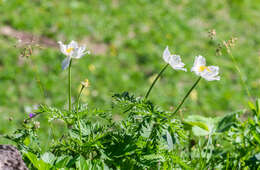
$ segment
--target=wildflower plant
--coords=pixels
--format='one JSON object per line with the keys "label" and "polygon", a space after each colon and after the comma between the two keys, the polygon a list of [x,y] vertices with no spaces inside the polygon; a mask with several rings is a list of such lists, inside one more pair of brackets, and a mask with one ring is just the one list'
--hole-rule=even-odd
{"label": "wildflower plant", "polygon": [[148,97],[155,84],[160,77],[169,65],[175,70],[178,70],[187,71],[187,69],[183,67],[186,65],[181,61],[181,57],[179,55],[171,54],[168,48],[168,47],[167,45],[163,53],[163,58],[166,63],[167,63],[160,72],[155,79],[151,85],[145,96],[145,98],[149,98]]}
{"label": "wildflower plant", "polygon": [[77,42],[73,40],[67,45],[63,44],[60,40],[58,43],[60,46],[60,50],[63,54],[67,56],[63,61],[62,64],[62,68],[63,70],[67,68],[70,64],[73,58],[75,59],[79,59],[85,55],[86,54],[90,54],[90,51],[86,51],[86,47],[84,46],[79,46]]}
{"label": "wildflower plant", "polygon": [[72,108],[71,95],[71,71],[72,59],[79,59],[86,54],[90,54],[90,52],[88,51],[86,51],[86,47],[84,46],[79,46],[77,42],[72,40],[68,45],[63,44],[60,40],[58,43],[60,46],[60,50],[63,54],[67,56],[63,61],[62,64],[62,68],[63,70],[69,67],[68,74],[68,92],[69,110],[70,112]]}
{"label": "wildflower plant", "polygon": [[[68,57],[62,62],[62,69],[68,68],[68,75],[69,85],[68,89],[69,103],[69,110],[56,108],[45,105],[41,105],[24,120],[23,127],[17,130],[11,135],[5,135],[4,137],[16,143],[22,154],[28,168],[41,170],[50,169],[213,169],[217,168],[222,169],[257,169],[260,165],[260,138],[259,134],[260,124],[260,98],[255,104],[249,103],[253,119],[249,118],[246,122],[238,118],[245,112],[239,111],[224,115],[223,117],[209,118],[197,115],[190,115],[186,118],[180,119],[176,113],[178,112],[192,91],[198,84],[202,78],[208,81],[220,80],[219,69],[217,66],[206,66],[206,59],[201,56],[195,57],[194,65],[190,70],[200,77],[198,78],[173,112],[163,110],[148,99],[150,92],[159,78],[169,65],[175,70],[187,71],[184,64],[181,60],[180,56],[171,54],[167,46],[163,53],[163,59],[166,64],[155,79],[144,97],[137,97],[131,93],[127,92],[119,93],[113,95],[111,108],[107,109],[97,108],[91,109],[86,105],[80,105],[80,100],[83,90],[89,87],[90,83],[88,79],[81,82],[81,88],[77,97],[75,109],[72,109],[71,96],[71,67],[72,59],[77,59],[88,53],[84,46],[80,46],[74,41],[67,45],[60,42],[59,41],[61,52]],[[48,119],[51,131],[54,137],[52,126],[56,120],[64,123],[63,133],[51,139],[50,146],[44,151],[40,146],[40,140],[37,134],[41,128],[40,124],[37,120],[41,115],[45,115]],[[118,120],[114,120],[114,114],[124,115]]]}

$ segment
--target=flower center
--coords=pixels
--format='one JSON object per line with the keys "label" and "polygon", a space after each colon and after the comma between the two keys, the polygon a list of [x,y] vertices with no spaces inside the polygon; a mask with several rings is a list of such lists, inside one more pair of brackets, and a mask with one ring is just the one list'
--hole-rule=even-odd
{"label": "flower center", "polygon": [[199,72],[203,72],[205,69],[210,72],[212,71],[206,66],[200,66],[199,68]]}
{"label": "flower center", "polygon": [[70,48],[66,49],[66,51],[68,54],[71,53],[74,48]]}

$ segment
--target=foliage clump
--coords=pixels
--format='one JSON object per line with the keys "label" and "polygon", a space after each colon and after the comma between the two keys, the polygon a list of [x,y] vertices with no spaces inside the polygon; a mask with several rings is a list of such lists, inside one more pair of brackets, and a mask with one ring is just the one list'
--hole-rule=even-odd
{"label": "foliage clump", "polygon": [[[142,98],[131,95],[127,92],[114,95],[111,109],[105,111],[97,109],[91,110],[87,107],[82,106],[79,111],[80,119],[76,116],[74,109],[70,112],[45,106],[41,106],[38,111],[39,115],[46,115],[51,123],[56,120],[61,120],[65,123],[66,127],[62,136],[52,141],[51,147],[43,153],[41,148],[39,139],[37,135],[38,130],[34,125],[33,121],[30,120],[24,123],[24,128],[17,130],[14,134],[5,136],[7,138],[15,142],[22,153],[27,165],[32,169],[57,169],[61,168],[88,169],[165,169],[178,168],[187,169],[214,168],[227,169],[232,168],[245,169],[257,169],[260,164],[259,154],[260,152],[260,138],[259,134],[260,124],[259,120],[260,116],[259,106],[260,100],[254,105],[250,104],[253,118],[249,117],[245,122],[240,119],[241,115],[245,114],[244,111],[240,111],[228,114],[223,117],[209,118],[191,115],[182,120],[177,116],[170,119],[168,117],[171,113],[162,110],[149,101]],[[125,117],[120,120],[114,120],[113,113],[124,113]]]}
{"label": "foliage clump", "polygon": [[[151,102],[148,98],[154,86],[169,65],[176,71],[178,70],[187,71],[182,62],[180,56],[171,54],[167,46],[163,54],[163,58],[166,64],[155,79],[144,97],[138,97],[128,92],[124,92],[120,94],[114,94],[110,109],[105,110],[101,108],[91,109],[86,105],[79,104],[82,91],[90,85],[87,79],[83,83],[75,102],[72,102],[71,91],[71,74],[72,60],[81,58],[85,54],[89,53],[84,46],[79,46],[74,40],[70,44],[66,45],[60,43],[62,51],[67,57],[62,64],[63,69],[68,68],[68,110],[41,105],[35,112],[29,114],[29,118],[24,121],[23,128],[16,130],[13,134],[3,136],[16,143],[18,147],[22,152],[25,161],[30,169],[117,169],[200,169],[258,169],[260,164],[260,99],[256,100],[256,103],[249,102],[250,112],[240,111],[234,112],[221,117],[210,118],[197,115],[189,115],[185,118],[181,117],[177,114],[180,109],[192,91],[198,84],[202,78],[208,81],[220,80],[219,71],[219,66],[206,66],[206,59],[201,56],[195,57],[194,65],[191,70],[198,76],[198,78],[173,112],[164,111],[159,107]],[[53,131],[53,124],[57,121],[62,122],[64,126],[63,134],[55,137],[53,135],[50,147],[44,150],[41,147],[41,142],[38,136],[40,125],[35,119],[42,115],[48,118],[50,127]],[[115,118],[116,115],[120,115],[120,118]],[[241,119],[242,116],[246,116],[246,119]]]}

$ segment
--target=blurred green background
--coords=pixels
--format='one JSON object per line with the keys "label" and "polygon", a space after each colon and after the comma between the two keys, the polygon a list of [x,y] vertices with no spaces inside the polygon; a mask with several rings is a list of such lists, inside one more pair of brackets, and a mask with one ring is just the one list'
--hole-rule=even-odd
{"label": "blurred green background", "polygon": [[[233,53],[239,64],[241,71],[253,97],[260,96],[260,67],[260,2],[256,0],[227,0],[219,1],[199,0],[195,1],[187,0],[107,0],[100,1],[94,0],[61,0],[56,1],[48,0],[0,0],[0,135],[11,131],[18,126],[33,108],[39,104],[46,104],[60,108],[67,107],[67,70],[62,72],[61,63],[65,56],[61,54],[55,43],[60,40],[67,43],[74,39],[86,45],[92,53],[73,63],[72,77],[73,93],[74,98],[79,90],[81,81],[88,78],[92,86],[82,95],[82,101],[88,104],[90,108],[100,107],[109,108],[111,103],[111,96],[115,93],[128,91],[138,96],[144,96],[152,81],[155,76],[165,64],[162,58],[163,51],[168,44],[171,53],[180,54],[189,71],[192,66],[195,56],[199,54],[206,57],[208,65],[218,65],[220,69],[221,81],[208,82],[203,79],[184,105],[185,110],[184,115],[199,114],[210,116],[220,115],[247,107],[248,98],[230,57],[224,52],[220,55],[216,55],[217,41],[221,42],[233,36],[238,38]],[[193,73],[178,71],[168,68],[161,79],[156,85],[151,94],[150,99],[165,110],[173,110],[197,78]],[[33,54],[28,57],[21,57],[26,40],[17,41],[15,33],[24,33],[26,37],[32,35],[45,37],[48,45],[41,44],[41,47],[33,47]],[[212,41],[208,35],[208,30],[216,29],[217,39]],[[38,84],[42,85],[44,92]]]}

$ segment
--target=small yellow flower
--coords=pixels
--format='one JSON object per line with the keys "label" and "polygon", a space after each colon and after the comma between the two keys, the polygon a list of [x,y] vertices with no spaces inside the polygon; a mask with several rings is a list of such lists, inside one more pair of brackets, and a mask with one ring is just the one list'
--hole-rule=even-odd
{"label": "small yellow flower", "polygon": [[153,74],[153,75],[149,77],[149,80],[148,78],[149,83],[152,83],[158,75],[159,74]]}
{"label": "small yellow flower", "polygon": [[198,97],[198,94],[196,90],[193,90],[190,95],[191,95],[191,99],[194,101],[197,101]]}
{"label": "small yellow flower", "polygon": [[86,88],[90,86],[90,84],[88,79],[85,79],[85,81],[81,82],[82,86],[84,86]]}
{"label": "small yellow flower", "polygon": [[91,64],[90,64],[88,68],[91,72],[94,72],[96,69],[95,65]]}

